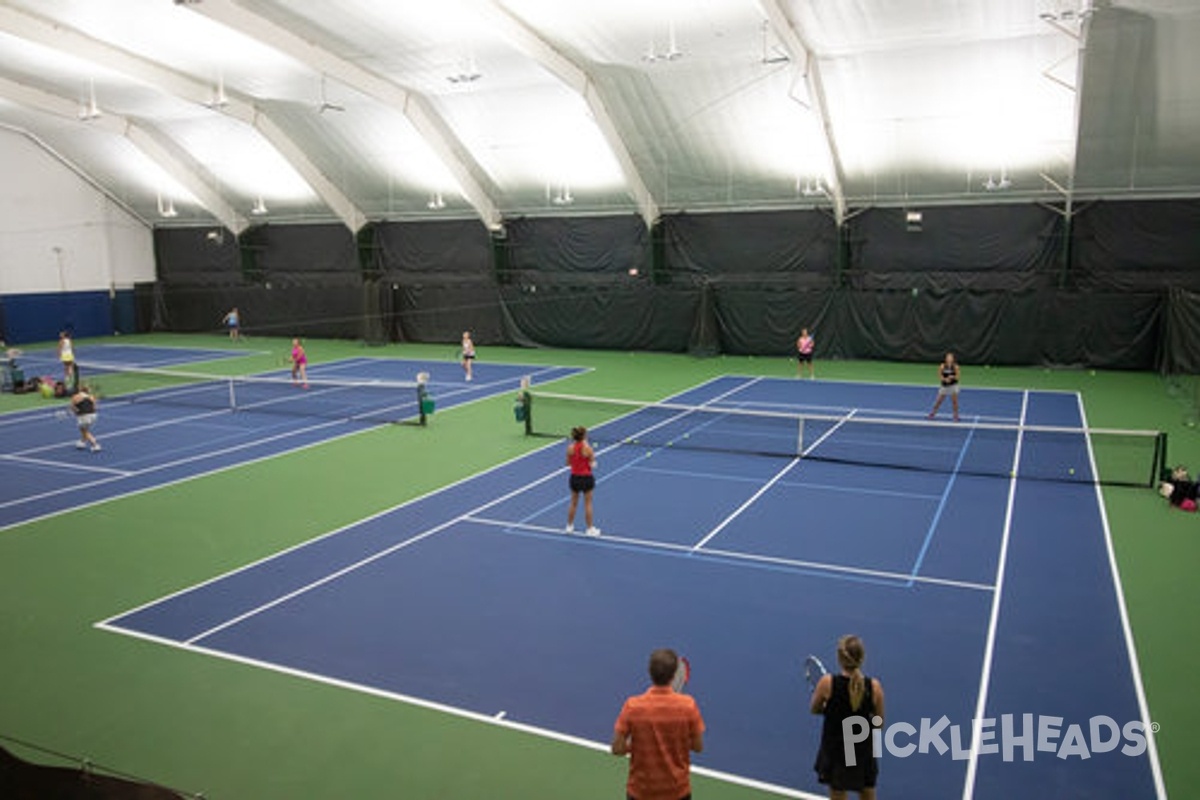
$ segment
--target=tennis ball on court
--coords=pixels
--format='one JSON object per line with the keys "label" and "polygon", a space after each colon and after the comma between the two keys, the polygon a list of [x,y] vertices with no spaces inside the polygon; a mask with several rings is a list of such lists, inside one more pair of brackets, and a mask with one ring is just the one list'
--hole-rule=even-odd
{"label": "tennis ball on court", "polygon": [[1074,468],[1070,468],[1068,471],[1070,475],[1074,475],[1075,474],[1075,470]]}

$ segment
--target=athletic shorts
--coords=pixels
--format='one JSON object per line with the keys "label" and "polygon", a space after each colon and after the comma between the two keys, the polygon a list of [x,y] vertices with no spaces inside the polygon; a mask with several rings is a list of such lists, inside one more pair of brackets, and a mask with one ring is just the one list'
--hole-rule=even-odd
{"label": "athletic shorts", "polygon": [[573,475],[570,476],[569,484],[571,492],[589,492],[593,490],[595,485],[595,479],[593,475]]}
{"label": "athletic shorts", "polygon": [[96,422],[97,416],[95,413],[77,415],[77,424],[80,429],[90,428]]}
{"label": "athletic shorts", "polygon": [[955,396],[959,394],[959,383],[944,385],[940,386],[938,394],[941,396],[951,395]]}
{"label": "athletic shorts", "polygon": [[463,357],[464,360],[473,360],[477,357],[476,356],[475,354],[464,354]]}
{"label": "athletic shorts", "polygon": [[798,353],[798,361],[801,363],[811,363],[813,360],[813,355],[810,351],[810,353]]}

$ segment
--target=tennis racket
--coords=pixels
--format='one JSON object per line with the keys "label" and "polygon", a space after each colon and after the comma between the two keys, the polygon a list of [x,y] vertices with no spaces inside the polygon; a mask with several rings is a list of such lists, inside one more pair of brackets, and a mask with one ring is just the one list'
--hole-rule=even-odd
{"label": "tennis racket", "polygon": [[671,686],[674,691],[682,693],[686,687],[690,679],[691,672],[690,663],[686,657],[679,656],[676,670],[671,682]]}
{"label": "tennis racket", "polygon": [[821,660],[816,655],[809,655],[804,662],[804,670],[806,679],[811,689],[815,690],[817,684],[822,677],[827,674],[827,670]]}

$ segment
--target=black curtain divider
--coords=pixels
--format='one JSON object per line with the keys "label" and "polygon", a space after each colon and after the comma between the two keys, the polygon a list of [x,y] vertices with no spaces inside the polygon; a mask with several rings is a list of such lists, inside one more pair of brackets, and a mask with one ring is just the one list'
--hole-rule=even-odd
{"label": "black curtain divider", "polygon": [[508,342],[499,304],[498,287],[491,278],[464,276],[423,276],[392,283],[392,307],[400,339],[410,341],[459,343],[463,331],[470,331],[477,344],[504,344]]}
{"label": "black curtain divider", "polygon": [[197,285],[216,285],[242,282],[242,271],[237,238],[229,231],[219,228],[158,228],[153,232],[157,279],[165,284],[183,283]]}
{"label": "black curtain divider", "polygon": [[605,217],[529,218],[518,219],[506,224],[506,237],[501,246],[505,248],[507,257],[505,268],[514,272],[559,273],[582,275],[609,275],[628,274],[631,269],[648,275],[651,262],[651,236],[642,220],[636,215]]}
{"label": "black curtain divider", "polygon": [[659,222],[664,275],[703,275],[752,279],[786,274],[793,283],[829,284],[837,266],[838,233],[833,221],[826,213],[815,211],[758,212],[666,215]]}
{"label": "black curtain divider", "polygon": [[1085,205],[1074,218],[1071,272],[1080,280],[1092,285],[1106,285],[1114,289],[1149,288],[1181,283],[1200,289],[1200,200],[1164,200],[1160,201],[1108,201]]}
{"label": "black curtain divider", "polygon": [[375,244],[380,254],[381,268],[385,276],[394,278],[415,273],[426,275],[467,274],[482,277],[491,275],[493,270],[492,241],[487,229],[477,220],[441,220],[426,222],[398,222],[378,223],[375,227]]}
{"label": "black curtain divider", "polygon": [[1165,316],[1165,329],[1159,369],[1166,374],[1200,374],[1200,292],[1173,287],[1167,294]]}
{"label": "black curtain divider", "polygon": [[502,287],[501,293],[511,340],[560,347],[641,350],[683,351],[688,348],[701,294],[696,288],[658,286],[644,279],[621,281],[560,281],[520,282]]}
{"label": "black curtain divider", "polygon": [[950,273],[975,274],[1055,272],[1061,243],[1062,218],[1059,214],[1037,205],[993,205],[989,206],[951,206],[917,209],[922,217],[918,231],[908,224],[905,208],[869,209],[849,219],[850,274],[909,273]]}
{"label": "black curtain divider", "polygon": [[268,281],[283,279],[297,280],[306,277],[361,276],[362,269],[359,262],[358,244],[349,229],[339,224],[309,224],[305,225],[264,225],[250,228],[239,237],[239,245],[244,254],[252,254],[255,271]]}
{"label": "black curtain divider", "polygon": [[837,353],[841,340],[840,325],[829,313],[834,294],[833,290],[778,286],[766,288],[736,283],[730,284],[717,281],[713,285],[715,314],[718,326],[721,351],[730,354],[790,355],[795,353],[795,344],[801,329],[807,327],[816,341],[815,358],[828,357]]}
{"label": "black curtain divider", "polygon": [[299,283],[273,281],[268,284],[248,286],[237,285],[208,287],[164,285],[161,292],[165,319],[169,324],[168,330],[184,332],[216,332],[224,330],[221,320],[231,307],[239,307],[243,331],[250,336],[305,336],[358,339],[363,335],[362,301],[362,281],[355,278],[338,281],[306,281]]}
{"label": "black curtain divider", "polygon": [[909,233],[902,209],[872,209],[851,217],[840,233],[824,211],[667,214],[650,234],[636,215],[511,220],[504,236],[494,237],[476,220],[373,224],[357,237],[337,225],[271,225],[249,229],[239,238],[210,228],[155,230],[159,281],[135,287],[138,329],[217,332],[229,307],[239,306],[249,335],[295,335],[456,343],[466,329],[482,344],[792,355],[800,327],[814,331],[818,358],[868,358],[935,362],[951,349],[967,364],[1046,364],[1194,372],[1200,365],[1195,342],[1200,325],[1200,200],[1084,204],[1070,228],[1054,211],[1034,205],[924,208],[920,232]]}

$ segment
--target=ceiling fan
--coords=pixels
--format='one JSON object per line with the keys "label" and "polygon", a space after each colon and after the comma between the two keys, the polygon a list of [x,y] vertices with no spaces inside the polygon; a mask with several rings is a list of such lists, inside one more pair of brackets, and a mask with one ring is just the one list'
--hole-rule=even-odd
{"label": "ceiling fan", "polygon": [[333,103],[328,100],[326,90],[326,76],[322,73],[320,88],[320,103],[318,107],[318,114],[323,114],[327,111],[345,112],[345,106],[339,104]]}

